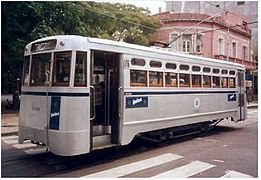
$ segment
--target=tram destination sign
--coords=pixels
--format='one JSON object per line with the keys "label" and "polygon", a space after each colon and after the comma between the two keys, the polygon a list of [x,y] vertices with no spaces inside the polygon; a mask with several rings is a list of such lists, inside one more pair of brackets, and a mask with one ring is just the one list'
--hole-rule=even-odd
{"label": "tram destination sign", "polygon": [[44,51],[51,50],[55,49],[57,41],[58,40],[50,40],[46,41],[38,42],[32,44],[31,49],[32,54],[34,52]]}

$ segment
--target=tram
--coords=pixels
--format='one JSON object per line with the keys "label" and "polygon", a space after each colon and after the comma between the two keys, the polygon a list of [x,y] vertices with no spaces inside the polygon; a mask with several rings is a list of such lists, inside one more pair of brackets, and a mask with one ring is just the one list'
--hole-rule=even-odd
{"label": "tram", "polygon": [[43,38],[32,42],[25,46],[25,51],[19,119],[19,143],[29,140],[34,143],[45,146],[54,154],[65,156],[70,156],[88,153],[93,150],[109,147],[125,145],[131,142],[136,135],[145,134],[151,136],[171,137],[177,131],[188,128],[203,127],[214,125],[223,120],[227,119],[236,122],[246,119],[246,102],[244,82],[244,67],[239,64],[207,58],[176,53],[153,48],[108,40],[70,35],[62,35]]}

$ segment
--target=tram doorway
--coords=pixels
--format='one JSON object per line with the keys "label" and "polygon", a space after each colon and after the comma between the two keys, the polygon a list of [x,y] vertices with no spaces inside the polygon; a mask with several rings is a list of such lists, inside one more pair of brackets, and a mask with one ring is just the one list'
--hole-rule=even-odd
{"label": "tram doorway", "polygon": [[100,51],[92,51],[91,56],[91,96],[91,120],[91,136],[92,148],[99,146],[103,146],[110,144],[118,144],[119,130],[118,104],[119,75],[119,54],[114,53],[110,52]]}

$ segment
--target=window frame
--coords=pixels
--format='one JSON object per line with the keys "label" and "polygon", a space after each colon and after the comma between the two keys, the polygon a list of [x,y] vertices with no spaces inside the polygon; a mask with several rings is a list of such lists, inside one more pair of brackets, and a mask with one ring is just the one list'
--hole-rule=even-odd
{"label": "window frame", "polygon": [[[87,61],[88,56],[87,51],[76,51],[75,54],[75,59],[74,74],[74,82],[73,80],[74,87],[86,87],[88,83],[87,72],[88,72]],[[82,73],[83,75],[84,84],[83,82],[76,82],[76,71],[77,57],[77,53],[79,53],[83,55],[85,55],[85,59],[82,60],[86,62],[84,63],[83,61],[83,72],[84,70],[86,71]]]}
{"label": "window frame", "polygon": [[[148,71],[146,70],[134,69],[130,69],[130,86],[133,87],[148,87]],[[132,82],[132,74],[131,76],[132,71],[137,71],[135,72],[139,71],[144,72],[144,76],[145,82],[144,83],[136,82]]]}
{"label": "window frame", "polygon": [[[159,71],[150,71],[148,72],[149,78],[149,82],[148,80],[149,84],[149,87],[163,87],[163,72]],[[160,80],[162,81],[160,83],[154,84],[151,83],[151,73],[158,73],[156,74],[160,73],[161,75]]]}

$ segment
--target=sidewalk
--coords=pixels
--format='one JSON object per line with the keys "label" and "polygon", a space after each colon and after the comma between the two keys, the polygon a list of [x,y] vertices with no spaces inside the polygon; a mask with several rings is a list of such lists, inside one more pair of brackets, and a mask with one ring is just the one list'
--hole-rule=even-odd
{"label": "sidewalk", "polygon": [[[18,113],[12,113],[8,114],[2,114],[1,117],[1,136],[4,136],[17,135],[18,131],[18,119],[19,121]],[[247,106],[249,108],[253,108],[258,107],[258,102],[256,101],[252,101],[254,102],[250,102]]]}

